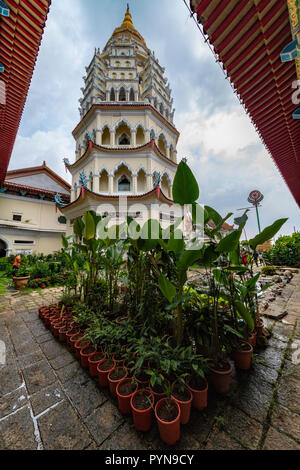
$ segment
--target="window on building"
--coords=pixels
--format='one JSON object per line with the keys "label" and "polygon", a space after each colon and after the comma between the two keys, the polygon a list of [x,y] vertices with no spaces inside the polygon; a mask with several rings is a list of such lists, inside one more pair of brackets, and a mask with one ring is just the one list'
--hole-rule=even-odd
{"label": "window on building", "polygon": [[17,214],[13,214],[13,221],[16,221],[21,222],[22,220],[22,215]]}
{"label": "window on building", "polygon": [[118,184],[118,191],[121,192],[126,192],[130,191],[130,187],[131,187],[129,179],[128,179],[125,175],[120,178],[119,177]]}
{"label": "window on building", "polygon": [[130,145],[130,139],[127,134],[122,134],[119,140],[119,145]]}
{"label": "window on building", "polygon": [[[123,87],[120,89],[119,96],[119,101],[126,101],[126,93],[124,88]],[[122,77],[122,74],[121,75]]]}
{"label": "window on building", "polygon": [[129,100],[131,101],[135,101],[135,94],[133,89],[131,87],[130,92]]}
{"label": "window on building", "polygon": [[58,218],[58,223],[62,224],[66,224],[67,222],[67,221],[66,217],[62,216],[61,216],[59,217]]}
{"label": "window on building", "polygon": [[110,101],[115,101],[115,93],[114,89],[111,89],[110,96]]}

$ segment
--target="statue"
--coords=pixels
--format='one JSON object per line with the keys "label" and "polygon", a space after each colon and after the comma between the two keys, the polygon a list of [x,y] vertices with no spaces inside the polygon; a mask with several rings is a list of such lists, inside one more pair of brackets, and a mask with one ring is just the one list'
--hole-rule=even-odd
{"label": "statue", "polygon": [[158,187],[160,184],[161,180],[161,176],[159,172],[155,172],[154,174],[155,178],[155,181],[153,187],[154,189]]}
{"label": "statue", "polygon": [[85,174],[84,171],[80,173],[79,182],[79,183],[82,187],[83,185],[85,189],[89,189],[87,187],[87,179]]}
{"label": "statue", "polygon": [[66,167],[70,166],[70,162],[68,158],[64,158],[63,161]]}
{"label": "statue", "polygon": [[54,197],[54,202],[58,205],[56,206],[63,207],[67,205],[65,203],[64,205],[61,195],[57,193]]}

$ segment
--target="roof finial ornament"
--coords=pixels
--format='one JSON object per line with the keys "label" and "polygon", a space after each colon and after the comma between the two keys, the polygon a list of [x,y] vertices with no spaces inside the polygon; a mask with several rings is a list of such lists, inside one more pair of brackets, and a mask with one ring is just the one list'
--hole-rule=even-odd
{"label": "roof finial ornament", "polygon": [[127,13],[131,12],[129,10],[129,3],[127,3]]}

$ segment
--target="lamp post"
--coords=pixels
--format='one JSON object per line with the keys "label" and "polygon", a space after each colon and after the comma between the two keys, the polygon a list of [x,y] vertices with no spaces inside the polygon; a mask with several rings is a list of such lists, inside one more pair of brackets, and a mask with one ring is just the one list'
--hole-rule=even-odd
{"label": "lamp post", "polygon": [[249,194],[248,201],[250,203],[255,207],[256,211],[257,220],[259,233],[261,233],[260,221],[259,216],[258,207],[261,205],[259,204],[264,198],[264,197],[260,191],[256,190],[254,190]]}

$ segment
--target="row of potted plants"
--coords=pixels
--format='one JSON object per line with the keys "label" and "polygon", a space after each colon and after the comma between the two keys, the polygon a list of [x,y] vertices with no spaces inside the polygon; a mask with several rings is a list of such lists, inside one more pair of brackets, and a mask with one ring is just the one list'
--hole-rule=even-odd
{"label": "row of potted plants", "polygon": [[[76,312],[61,303],[57,306],[43,307],[39,308],[39,316],[57,339],[68,344],[84,368],[89,370],[90,375],[97,378],[100,387],[108,387],[112,397],[117,398],[120,412],[124,414],[132,414],[136,430],[146,431],[150,428],[154,414],[157,421],[161,438],[166,444],[173,445],[180,438],[180,423],[185,424],[190,420],[191,406],[198,410],[204,410],[207,405],[208,384],[205,375],[209,370],[213,386],[221,393],[225,393],[229,390],[230,370],[216,371],[209,367],[209,361],[193,352],[190,348],[172,347],[172,341],[149,338],[147,344],[134,336],[126,318],[103,321],[94,321],[93,327],[88,326],[89,312],[84,316],[78,308]],[[245,341],[241,351],[234,350],[232,356],[239,368],[246,369],[250,367],[253,347]],[[116,341],[117,337],[123,338],[123,345]],[[246,362],[240,359],[239,355],[247,357]],[[249,339],[255,344],[256,335]]]}

